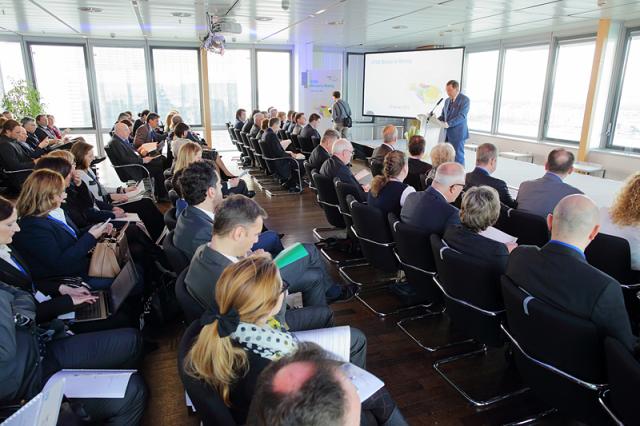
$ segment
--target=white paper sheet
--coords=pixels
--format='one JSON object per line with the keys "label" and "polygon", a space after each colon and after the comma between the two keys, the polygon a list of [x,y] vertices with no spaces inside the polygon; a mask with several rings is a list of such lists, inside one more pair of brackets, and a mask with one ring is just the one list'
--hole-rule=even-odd
{"label": "white paper sheet", "polygon": [[361,402],[363,402],[384,386],[384,382],[374,375],[351,363],[347,363],[342,366],[342,369],[345,374],[354,385],[357,391]]}
{"label": "white paper sheet", "polygon": [[47,389],[37,395],[4,422],[1,424],[4,426],[55,426],[58,419],[65,381],[63,380],[57,380]]}
{"label": "white paper sheet", "polygon": [[51,300],[51,297],[47,295],[45,295],[39,291],[37,291],[34,297],[38,303],[43,303],[43,302]]}
{"label": "white paper sheet", "polygon": [[304,154],[300,153],[296,153],[295,155],[294,153],[294,158],[298,160],[304,160],[306,157],[305,158]]}
{"label": "white paper sheet", "polygon": [[490,226],[485,230],[478,233],[485,237],[504,244],[511,243],[515,243],[517,240],[517,238],[506,233],[496,228]]}
{"label": "white paper sheet", "polygon": [[359,183],[363,185],[369,184],[373,178],[370,172],[366,169],[362,169],[361,171],[354,175],[354,176]]}
{"label": "white paper sheet", "polygon": [[116,218],[112,219],[112,221],[116,222],[118,221],[131,222],[139,222],[140,218],[137,213],[126,213],[126,216],[120,218]]}
{"label": "white paper sheet", "polygon": [[345,362],[349,362],[351,341],[350,334],[350,328],[347,326],[341,326],[339,327],[335,327],[313,330],[294,332],[292,333],[300,342],[312,342],[317,344],[324,349],[338,357],[338,359]]}
{"label": "white paper sheet", "polygon": [[61,320],[74,320],[76,317],[75,311],[72,311],[65,314],[58,315],[58,317],[57,318]]}
{"label": "white paper sheet", "polygon": [[280,141],[282,148],[286,150],[288,146],[292,143],[292,141],[287,139],[288,140],[284,140]]}
{"label": "white paper sheet", "polygon": [[125,394],[128,383],[131,376],[136,370],[95,370],[69,369],[67,370],[62,370],[52,376],[45,385],[44,389],[46,390],[57,381],[61,379],[65,379],[64,394],[69,398],[123,398]]}

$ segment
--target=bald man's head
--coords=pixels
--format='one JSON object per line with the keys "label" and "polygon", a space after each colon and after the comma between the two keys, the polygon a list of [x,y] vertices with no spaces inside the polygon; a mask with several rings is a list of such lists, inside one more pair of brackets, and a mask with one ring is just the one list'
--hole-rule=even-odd
{"label": "bald man's head", "polygon": [[590,198],[584,195],[578,194],[564,197],[556,206],[552,214],[548,218],[548,224],[551,230],[552,239],[575,245],[583,249],[594,239],[598,232],[600,227],[600,216],[598,208]]}
{"label": "bald man's head", "polygon": [[114,133],[119,137],[124,140],[128,139],[128,138],[130,134],[130,130],[128,126],[124,123],[119,122],[115,124],[114,129]]}

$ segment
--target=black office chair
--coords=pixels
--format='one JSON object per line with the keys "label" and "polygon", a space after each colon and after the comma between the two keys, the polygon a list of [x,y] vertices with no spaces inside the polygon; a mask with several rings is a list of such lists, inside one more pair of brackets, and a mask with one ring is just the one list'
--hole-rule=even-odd
{"label": "black office chair", "polygon": [[311,154],[312,150],[313,152],[314,147],[313,143],[310,137],[308,137],[298,136],[297,139],[300,146],[300,150],[305,156],[308,159]]}
{"label": "black office chair", "polygon": [[412,334],[408,328],[408,324],[418,321],[422,325],[425,319],[441,319],[444,313],[444,302],[442,293],[433,280],[436,269],[432,254],[430,236],[422,230],[401,222],[393,213],[388,213],[388,220],[395,244],[394,252],[401,268],[405,273],[406,279],[416,290],[419,297],[423,297],[425,302],[429,307],[428,313],[405,318],[397,322],[398,327],[418,345],[429,352],[433,352],[450,347],[452,343],[437,344],[427,343]]}
{"label": "black office chair", "polygon": [[106,153],[120,180],[125,183],[132,180],[138,181],[146,179],[150,181],[150,175],[147,169],[143,165],[137,164],[129,164],[119,163],[115,157],[110,146],[108,145],[104,147]]}
{"label": "black office chair", "polygon": [[333,232],[347,228],[340,210],[339,203],[333,182],[331,178],[323,176],[318,173],[312,173],[312,180],[315,186],[317,193],[317,201],[324,211],[326,219],[332,227],[330,228],[314,228],[313,233],[316,238],[321,241],[327,239],[319,233],[324,232]]}
{"label": "black office chair", "polygon": [[199,333],[202,327],[198,321],[193,321],[185,332],[180,342],[178,350],[178,370],[180,378],[187,393],[193,403],[197,416],[201,421],[204,426],[237,426],[228,408],[215,388],[212,387],[202,380],[196,379],[185,372],[185,359]]}
{"label": "black office chair", "polygon": [[168,229],[169,231],[173,231],[175,229],[177,222],[176,211],[176,207],[172,207],[166,211],[164,215],[164,219],[165,225]]}
{"label": "black office chair", "polygon": [[299,137],[299,136],[294,134],[290,134],[289,137],[292,143],[291,142],[291,146],[297,149],[297,150],[301,150],[301,147],[298,139]]}
{"label": "black office chair", "polygon": [[631,263],[630,246],[626,239],[610,235],[600,233],[596,237],[585,249],[585,255],[588,263],[616,279],[621,285],[627,311],[634,331],[636,331],[637,326],[640,322],[640,302],[638,299],[637,294],[640,289],[640,277],[637,271],[631,270]]}
{"label": "black office chair", "polygon": [[630,351],[619,341],[608,336],[605,340],[605,352],[609,389],[604,391],[598,401],[617,425],[640,425],[640,410],[638,410],[638,389],[640,389],[640,364]]}
{"label": "black office chair", "polygon": [[[395,244],[388,225],[387,219],[382,211],[376,208],[357,201],[353,195],[346,195],[353,223],[351,230],[360,243],[360,247],[366,261],[342,266],[339,267],[339,273],[348,281],[359,286],[361,291],[357,298],[369,309],[379,317],[383,317],[419,307],[427,307],[422,303],[417,303],[410,305],[395,303],[391,304],[385,303],[383,307],[373,307],[373,301],[367,301],[364,297],[370,294],[383,292],[392,297],[385,297],[385,301],[397,299],[389,293],[391,284],[406,286],[406,281],[400,280],[399,265],[393,250]],[[362,270],[374,272],[379,279],[372,282],[357,281],[355,274]]]}
{"label": "black office chair", "polygon": [[290,173],[294,173],[295,177],[297,174],[297,179],[299,190],[295,191],[283,190],[280,187],[276,188],[267,188],[264,193],[269,196],[296,195],[301,195],[304,189],[302,180],[301,165],[297,160],[288,155],[281,157],[269,157],[266,153],[264,141],[258,141],[259,146],[262,154],[261,158],[265,160],[265,164],[269,173],[273,176],[278,176],[282,181],[285,177],[278,175],[276,162],[282,162],[293,163],[294,166]]}
{"label": "black office chair", "polygon": [[517,241],[519,245],[534,245],[541,247],[549,241],[550,237],[550,233],[546,221],[543,217],[515,209],[503,209],[498,221],[495,225],[495,227],[510,235],[517,237]]}
{"label": "black office chair", "polygon": [[176,298],[181,309],[185,316],[186,323],[188,324],[200,318],[204,312],[204,310],[198,301],[189,294],[186,288],[185,279],[188,272],[188,268],[186,268],[177,276],[175,287]]}
{"label": "black office chair", "polygon": [[252,168],[256,168],[257,166],[255,159],[252,152],[248,134],[244,132],[240,132],[241,139],[241,143],[243,150],[244,155],[245,153],[246,159],[246,163],[247,167]]}
{"label": "black office chair", "polygon": [[347,232],[347,236],[350,238],[355,238],[351,229],[353,222],[349,204],[347,198],[350,194],[355,200],[359,201],[359,189],[355,185],[341,182],[338,178],[334,178],[334,183],[336,195],[338,202],[338,209],[343,217]]}
{"label": "black office chair", "polygon": [[522,289],[507,276],[502,276],[502,292],[506,310],[507,322],[502,324],[502,329],[512,344],[516,366],[526,385],[530,387],[540,400],[566,414],[589,424],[607,424],[607,416],[598,402],[598,394],[606,388],[605,361],[602,336],[596,326],[589,320],[575,316],[534,297]]}
{"label": "black office chair", "polygon": [[441,367],[469,357],[487,354],[487,347],[503,348],[505,341],[500,329],[500,325],[504,317],[504,307],[500,287],[500,276],[502,272],[472,257],[461,253],[449,247],[439,236],[434,234],[430,237],[433,256],[437,272],[433,279],[444,295],[447,314],[456,328],[462,330],[464,334],[482,345],[481,349],[439,360],[433,364],[434,369],[458,392],[468,401],[477,407],[484,407],[522,393],[529,389],[520,387],[518,389],[482,400],[473,397],[446,374]]}
{"label": "black office chair", "polygon": [[163,240],[163,249],[166,257],[172,269],[176,274],[180,274],[183,270],[189,266],[190,261],[185,254],[176,247],[173,242],[174,229],[167,234]]}

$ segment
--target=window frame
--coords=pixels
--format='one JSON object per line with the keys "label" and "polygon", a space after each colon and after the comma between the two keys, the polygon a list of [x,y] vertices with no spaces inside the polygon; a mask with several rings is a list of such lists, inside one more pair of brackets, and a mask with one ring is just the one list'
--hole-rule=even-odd
{"label": "window frame", "polygon": [[158,110],[157,93],[156,88],[157,84],[155,74],[155,62],[153,52],[155,50],[192,50],[196,52],[198,64],[198,96],[199,100],[198,104],[199,114],[199,123],[188,123],[191,128],[202,127],[204,122],[203,117],[202,83],[202,67],[200,49],[199,47],[193,47],[181,45],[177,46],[167,45],[158,45],[154,44],[148,46],[149,52],[149,66],[147,80],[151,82],[151,86],[154,94],[153,99],[150,98],[150,105],[152,101],[155,112],[159,114]]}
{"label": "window frame", "polygon": [[[475,50],[465,50],[465,56],[463,62],[463,75],[468,75],[468,66],[469,64],[468,55],[473,54],[497,51],[498,54],[496,68],[495,85],[493,98],[491,122],[488,130],[473,129],[469,126],[469,130],[480,134],[489,135],[494,134],[497,129],[497,114],[499,111],[499,104],[498,99],[501,92],[501,73],[504,55],[502,47],[499,44],[494,46]],[[466,87],[462,84],[461,86],[466,95]],[[468,81],[468,77],[465,81]]]}
{"label": "window frame", "polygon": [[[94,73],[91,72],[92,69],[89,65],[88,49],[87,42],[81,43],[74,41],[60,41],[56,40],[46,41],[35,41],[29,38],[25,45],[29,63],[28,68],[31,83],[38,91],[38,85],[33,61],[33,57],[31,47],[35,45],[38,46],[72,46],[81,47],[84,55],[84,59],[87,87],[86,87],[89,100],[91,123],[91,127],[73,127],[74,131],[81,131],[77,133],[87,133],[86,130],[96,130],[97,126],[96,111],[97,99],[95,99],[94,84]],[[97,145],[99,145],[98,139],[96,137]]]}
{"label": "window frame", "polygon": [[294,58],[294,51],[288,48],[278,49],[270,46],[269,48],[254,48],[252,54],[252,68],[255,69],[255,88],[254,86],[255,101],[256,108],[258,109],[260,104],[259,93],[259,87],[258,78],[259,74],[258,55],[259,52],[276,52],[281,53],[285,52],[289,54],[289,109],[295,109],[295,96],[294,65],[295,67]]}
{"label": "window frame", "polygon": [[[554,62],[549,64],[550,66],[547,72],[548,82],[547,81],[548,88],[545,89],[546,94],[546,102],[543,109],[544,117],[541,130],[542,136],[539,140],[543,142],[548,142],[572,145],[577,146],[580,142],[579,138],[578,141],[566,139],[548,137],[549,116],[553,100],[553,91],[555,84],[555,80],[558,64],[558,56],[561,45],[568,45],[581,43],[591,41],[596,42],[596,34],[585,34],[587,35],[576,37],[562,37],[564,38],[554,37],[552,42],[553,54],[550,58]],[[589,69],[589,74],[592,72]],[[595,45],[594,50],[595,53]]]}
{"label": "window frame", "polygon": [[605,116],[608,121],[605,125],[601,144],[601,148],[616,152],[640,154],[640,148],[632,148],[614,144],[615,134],[615,129],[618,118],[620,105],[630,50],[632,38],[637,37],[640,39],[640,27],[632,27],[627,29],[622,39],[622,45],[619,46],[618,53],[612,74],[612,86],[609,93],[613,93],[613,97],[610,94],[611,104]]}

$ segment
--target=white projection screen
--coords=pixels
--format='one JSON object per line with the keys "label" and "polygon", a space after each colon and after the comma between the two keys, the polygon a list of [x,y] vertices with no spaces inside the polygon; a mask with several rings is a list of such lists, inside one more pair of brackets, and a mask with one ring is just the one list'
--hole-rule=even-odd
{"label": "white projection screen", "polygon": [[428,114],[441,97],[446,97],[445,87],[448,80],[456,80],[461,83],[464,53],[464,48],[446,48],[442,49],[376,53],[365,53],[363,101],[363,115],[402,118],[414,118],[419,114]]}

